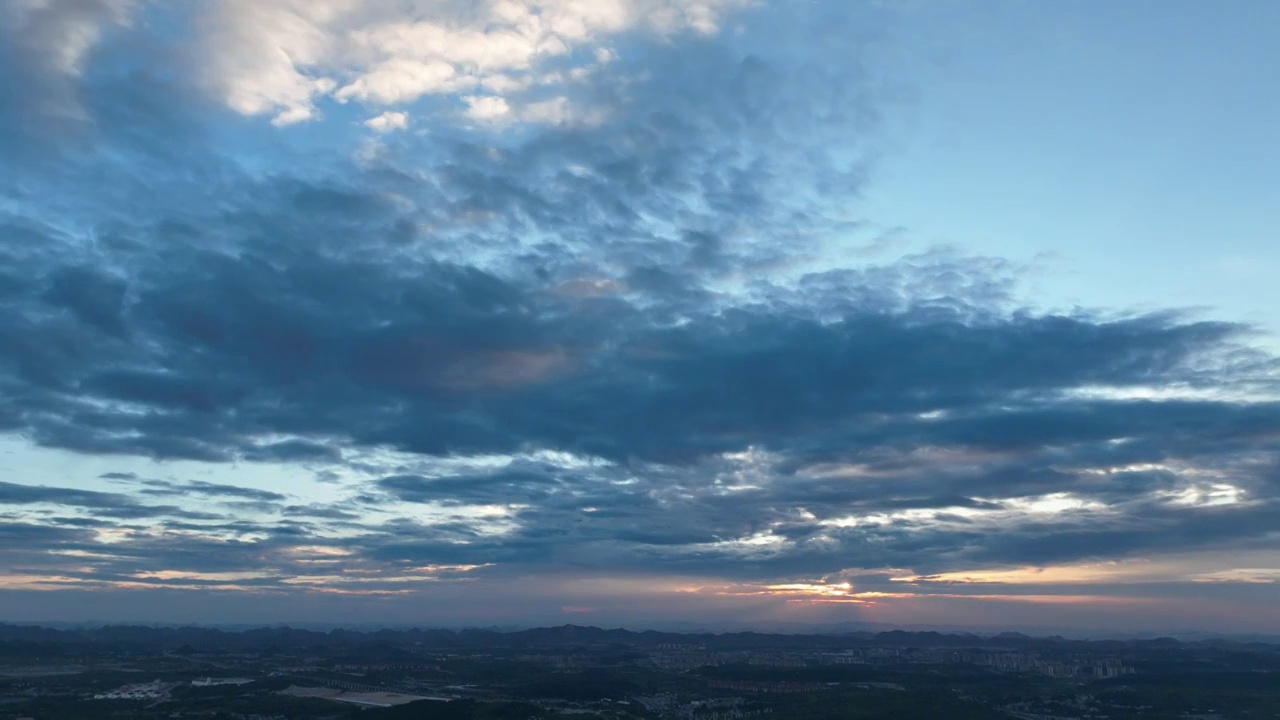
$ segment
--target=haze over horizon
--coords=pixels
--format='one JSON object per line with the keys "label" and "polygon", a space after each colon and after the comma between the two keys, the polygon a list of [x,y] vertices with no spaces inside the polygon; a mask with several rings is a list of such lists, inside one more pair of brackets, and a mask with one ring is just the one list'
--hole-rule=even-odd
{"label": "haze over horizon", "polygon": [[1280,633],[1280,241],[1280,5],[1269,2],[987,2],[679,0],[199,0],[10,0],[0,17],[0,620],[465,625],[760,626],[841,624]]}

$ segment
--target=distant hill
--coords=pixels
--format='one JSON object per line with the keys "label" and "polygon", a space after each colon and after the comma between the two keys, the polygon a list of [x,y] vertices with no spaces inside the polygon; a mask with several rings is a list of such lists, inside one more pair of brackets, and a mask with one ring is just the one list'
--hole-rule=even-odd
{"label": "distant hill", "polygon": [[[1061,647],[1102,645],[1168,647],[1189,643],[1171,638],[1095,641],[1068,640],[1058,636],[1037,638],[1013,631],[985,637],[969,633],[894,630],[876,633],[861,632],[838,634],[777,634],[746,632],[712,633],[681,633],[625,630],[573,625],[508,631],[491,629],[420,629],[360,631],[337,629],[326,632],[282,626],[235,630],[201,627],[155,627],[127,625],[59,629],[0,623],[0,642],[46,645],[50,647],[109,644],[132,646],[189,655],[205,651],[238,650],[266,655],[288,648],[308,646],[346,649],[355,661],[365,654],[384,660],[397,657],[403,645],[439,649],[515,648],[616,646],[643,648],[666,644],[696,645],[719,650],[770,647],[841,648],[862,645],[909,647],[997,647],[1018,648],[1049,643]],[[1231,644],[1219,638],[1191,643]]]}

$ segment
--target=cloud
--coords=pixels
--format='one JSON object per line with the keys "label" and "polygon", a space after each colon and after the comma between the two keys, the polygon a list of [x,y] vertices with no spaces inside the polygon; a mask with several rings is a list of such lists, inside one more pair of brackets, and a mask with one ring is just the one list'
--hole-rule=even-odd
{"label": "cloud", "polygon": [[63,504],[91,506],[96,505],[133,505],[126,496],[62,488],[54,488],[39,486],[31,486],[6,482],[0,485],[0,501],[9,504],[19,504],[52,502]]}
{"label": "cloud", "polygon": [[85,73],[87,59],[105,35],[127,24],[139,4],[133,0],[15,0],[0,10],[0,55],[7,69],[0,74],[7,87],[0,96],[11,109],[46,119],[84,116],[74,91],[75,80]]}
{"label": "cloud", "polygon": [[85,57],[99,39],[106,25],[124,23],[137,4],[134,0],[89,0],[81,2],[71,2],[64,0],[16,0],[6,9],[8,26],[15,37],[20,37],[32,47],[37,47],[48,53],[46,61],[54,70],[67,74],[77,74],[82,71]]}
{"label": "cloud", "polygon": [[466,115],[474,120],[489,121],[498,120],[509,115],[511,110],[509,105],[503,98],[496,96],[466,96],[462,99],[467,103]]}
{"label": "cloud", "polygon": [[342,457],[341,451],[323,442],[314,442],[298,439],[291,439],[260,444],[253,448],[246,450],[244,457],[249,460],[269,462],[328,463],[339,462]]}
{"label": "cloud", "polygon": [[539,470],[514,470],[495,474],[451,476],[436,478],[426,478],[415,475],[399,475],[382,478],[377,481],[378,488],[406,502],[436,502],[448,505],[482,505],[523,503],[545,499],[555,492],[558,482],[549,468]]}
{"label": "cloud", "polygon": [[156,480],[149,480],[142,483],[149,487],[139,492],[146,495],[166,496],[181,495],[198,495],[221,498],[237,498],[256,501],[282,501],[287,498],[282,494],[258,489],[198,481],[190,481],[186,483],[178,483]]}
{"label": "cloud", "polygon": [[166,517],[196,520],[220,520],[222,515],[189,511],[171,505],[161,506],[146,505],[125,494],[0,482],[0,504],[19,505],[44,504],[77,507],[92,511],[103,517],[122,519],[137,519]]}
{"label": "cloud", "polygon": [[[13,566],[91,587],[227,588],[285,594],[320,588],[414,593],[428,583],[499,582],[565,571],[797,588],[843,582],[896,593],[894,578],[1208,551],[1261,552],[1274,547],[1280,425],[1276,358],[1257,348],[1251,327],[1176,311],[1042,310],[1022,295],[1017,264],[953,250],[911,248],[843,260],[830,243],[877,232],[857,217],[884,99],[844,35],[814,33],[798,61],[769,40],[827,17],[717,3],[560,2],[491,4],[394,18],[381,3],[207,3],[194,52],[210,56],[202,79],[233,112],[205,102],[182,73],[154,74],[127,45],[150,31],[124,10],[38,21],[92,29],[72,72],[48,58],[8,70],[27,79],[59,72],[94,132],[12,135],[5,145],[18,170],[0,181],[0,429],[49,457],[80,456],[95,469],[52,488],[39,472],[0,486]],[[1204,567],[1204,579],[1253,581],[1265,574]],[[604,608],[593,596],[546,606]],[[163,38],[149,37],[154,57],[172,57]],[[6,54],[36,52],[6,38]]]}
{"label": "cloud", "polygon": [[398,129],[404,129],[408,127],[408,114],[403,112],[388,111],[366,121],[365,125],[378,132],[383,133],[392,131]]}
{"label": "cloud", "polygon": [[[666,34],[687,30],[704,34],[716,33],[718,17],[742,4],[733,0],[610,0],[588,3],[571,0],[499,0],[466,7],[427,1],[393,7],[363,0],[329,0],[318,2],[220,0],[210,4],[200,22],[211,84],[235,111],[247,114],[273,114],[275,124],[284,125],[315,118],[317,101],[327,95],[340,102],[357,101],[370,106],[403,105],[424,96],[466,92],[483,86],[492,92],[509,92],[528,83],[546,84],[567,68],[582,67],[576,57],[583,53],[599,61],[609,49],[601,45],[617,34],[640,28]],[[496,97],[481,104],[486,111],[517,98]]]}

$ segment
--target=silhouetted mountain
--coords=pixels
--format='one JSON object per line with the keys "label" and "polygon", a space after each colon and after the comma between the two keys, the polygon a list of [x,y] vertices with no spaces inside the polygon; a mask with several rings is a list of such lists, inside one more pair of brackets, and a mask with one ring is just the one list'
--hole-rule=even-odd
{"label": "silhouetted mountain", "polygon": [[[114,644],[187,655],[208,651],[236,650],[264,655],[301,648],[341,649],[356,658],[366,656],[395,659],[403,654],[399,647],[407,645],[443,649],[524,648],[586,646],[620,646],[649,647],[665,644],[693,645],[722,650],[752,647],[796,648],[801,646],[815,649],[870,645],[898,647],[991,647],[1020,648],[1049,642],[1064,647],[1099,643],[1121,647],[1148,646],[1154,648],[1182,646],[1189,643],[1168,637],[1134,640],[1081,641],[1059,637],[1037,638],[1018,632],[1003,632],[988,638],[971,633],[896,630],[878,633],[814,634],[773,634],[750,632],[712,633],[677,633],[648,630],[642,632],[573,625],[510,631],[483,629],[332,630],[325,632],[281,626],[232,631],[202,627],[156,627],[125,625],[60,629],[0,623],[0,642],[40,643],[51,648],[84,645]],[[1233,644],[1231,640],[1213,639],[1190,643]]]}

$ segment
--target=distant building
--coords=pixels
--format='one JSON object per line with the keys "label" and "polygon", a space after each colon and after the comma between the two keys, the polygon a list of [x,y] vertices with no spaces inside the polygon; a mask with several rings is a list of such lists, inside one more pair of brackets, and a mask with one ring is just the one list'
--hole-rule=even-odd
{"label": "distant building", "polygon": [[209,687],[233,685],[243,685],[252,683],[255,680],[244,678],[218,678],[206,677],[208,678],[194,680],[190,683],[194,687]]}

